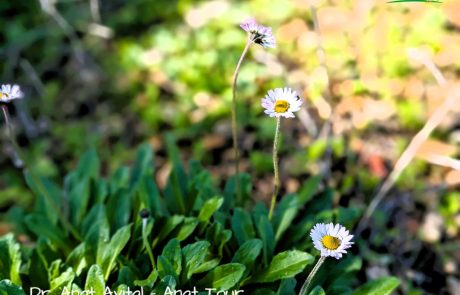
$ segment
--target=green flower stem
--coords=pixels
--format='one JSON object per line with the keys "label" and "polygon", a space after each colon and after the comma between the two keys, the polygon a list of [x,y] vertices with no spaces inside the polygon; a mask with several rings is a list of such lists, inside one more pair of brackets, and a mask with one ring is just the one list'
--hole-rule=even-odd
{"label": "green flower stem", "polygon": [[308,276],[301,289],[299,293],[299,295],[306,295],[309,287],[313,278],[325,260],[326,258],[326,256],[321,256],[312,270]]}
{"label": "green flower stem", "polygon": [[[38,182],[40,191],[47,201],[56,212],[58,215],[58,217],[63,225],[78,241],[83,240],[79,234],[66,218],[62,212],[43,186],[40,181],[36,181]],[[22,155],[22,151],[16,140],[9,118],[7,107],[4,103],[1,106],[5,121],[8,131],[8,136],[15,150],[17,156],[20,160],[23,166],[29,167],[24,160],[24,158]],[[31,175],[32,177],[36,177],[32,174]]]}
{"label": "green flower stem", "polygon": [[236,67],[233,75],[232,86],[232,103],[231,116],[232,120],[231,124],[232,128],[233,146],[234,151],[235,163],[236,188],[237,200],[241,200],[241,195],[239,179],[239,151],[238,147],[237,118],[237,106],[236,97],[237,81],[241,65],[252,43],[252,41],[248,38],[246,45],[240,57]]}
{"label": "green flower stem", "polygon": [[271,204],[268,218],[269,218],[270,221],[272,218],[276,202],[278,193],[279,193],[280,181],[279,177],[278,158],[278,148],[279,136],[281,117],[277,117],[276,126],[273,149],[273,154],[274,176],[274,190],[273,195],[271,200]]}
{"label": "green flower stem", "polygon": [[149,243],[148,242],[147,223],[148,219],[144,218],[143,220],[142,218],[142,237],[144,246],[149,256],[150,261],[152,266],[153,271],[154,270],[156,266],[155,267],[155,262],[152,250]]}

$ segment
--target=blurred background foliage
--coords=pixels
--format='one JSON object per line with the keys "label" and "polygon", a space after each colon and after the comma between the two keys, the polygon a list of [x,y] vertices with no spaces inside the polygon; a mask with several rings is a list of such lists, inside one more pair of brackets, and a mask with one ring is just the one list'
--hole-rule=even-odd
{"label": "blurred background foliage", "polygon": [[[167,163],[163,135],[171,131],[177,139],[184,159],[195,158],[212,171],[217,182],[222,183],[232,172],[231,132],[230,127],[231,77],[246,37],[238,25],[246,16],[253,16],[261,23],[272,27],[279,46],[273,51],[253,45],[240,73],[238,96],[243,162],[243,169],[253,175],[253,198],[265,199],[271,194],[271,148],[275,122],[263,115],[259,102],[268,89],[287,85],[298,90],[306,105],[296,120],[284,120],[281,156],[281,168],[285,192],[297,192],[307,177],[324,171],[326,156],[331,155],[331,170],[322,181],[334,188],[333,204],[361,208],[368,204],[380,183],[410,140],[446,96],[426,68],[406,54],[410,47],[423,52],[438,66],[449,81],[457,82],[460,72],[460,2],[447,0],[441,4],[403,3],[388,4],[384,1],[354,0],[307,1],[303,0],[200,1],[184,0],[99,0],[0,1],[0,74],[2,83],[19,83],[27,96],[10,107],[15,130],[28,159],[41,174],[56,178],[75,166],[80,155],[90,146],[95,147],[101,157],[103,173],[110,174],[114,168],[132,161],[135,147],[141,142],[148,141],[156,152],[157,182],[164,185],[171,166]],[[460,199],[457,191],[460,183],[460,171],[434,163],[432,154],[454,158],[459,156],[460,128],[460,107],[456,107],[419,151],[416,158],[401,177],[397,187],[374,214],[372,227],[362,234],[367,244],[361,243],[360,252],[366,259],[361,275],[366,279],[392,274],[403,278],[403,294],[444,294],[459,289],[459,260]],[[30,206],[32,199],[3,126],[0,159],[0,235],[11,230],[6,214],[13,204]],[[316,33],[311,5],[316,7],[321,34]],[[330,122],[332,136],[330,150],[324,135]]]}

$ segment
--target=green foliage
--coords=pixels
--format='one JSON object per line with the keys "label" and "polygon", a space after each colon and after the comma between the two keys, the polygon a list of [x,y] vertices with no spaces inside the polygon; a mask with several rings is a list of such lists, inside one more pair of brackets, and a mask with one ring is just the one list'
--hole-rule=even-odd
{"label": "green foliage", "polygon": [[[165,190],[159,190],[153,178],[153,156],[151,147],[145,144],[140,147],[132,168],[120,168],[107,178],[101,177],[99,159],[93,149],[84,154],[76,169],[66,175],[63,187],[31,172],[27,174],[29,186],[36,196],[36,204],[32,212],[26,214],[26,227],[38,240],[35,246],[24,252],[11,234],[0,238],[0,269],[2,280],[1,290],[13,294],[37,285],[50,290],[50,294],[56,294],[70,288],[82,290],[92,287],[98,295],[106,287],[122,290],[127,287],[142,287],[146,290],[186,289],[193,286],[218,290],[243,289],[255,295],[264,290],[269,294],[295,294],[296,280],[304,277],[303,271],[314,261],[313,256],[304,250],[298,250],[289,233],[294,220],[301,218],[305,212],[302,204],[309,204],[317,189],[318,181],[315,177],[307,181],[300,197],[293,194],[283,197],[277,207],[272,221],[268,221],[268,210],[263,203],[254,204],[249,212],[238,205],[247,204],[246,198],[236,202],[234,183],[231,178],[223,193],[208,180],[209,173],[194,162],[187,172],[178,157],[177,150],[171,140],[170,160],[174,164]],[[352,209],[337,208],[337,217],[343,222],[353,223],[359,215],[345,213]],[[147,234],[142,236],[143,227],[139,212],[145,208],[151,212],[145,229]],[[298,227],[299,241],[306,242],[310,226]],[[143,238],[152,250],[155,262],[152,266]],[[60,212],[67,221],[57,218],[53,208],[69,208]],[[235,208],[226,208],[224,198],[231,198],[227,204],[235,204]],[[343,268],[337,272],[356,272],[356,268]],[[250,186],[245,189],[246,194],[250,195]],[[24,263],[29,258],[32,263]],[[69,197],[62,199],[63,194]]]}
{"label": "green foliage", "polygon": [[356,290],[351,294],[353,295],[389,295],[399,286],[400,282],[397,278],[391,277],[387,278],[383,278],[374,280],[367,283]]}

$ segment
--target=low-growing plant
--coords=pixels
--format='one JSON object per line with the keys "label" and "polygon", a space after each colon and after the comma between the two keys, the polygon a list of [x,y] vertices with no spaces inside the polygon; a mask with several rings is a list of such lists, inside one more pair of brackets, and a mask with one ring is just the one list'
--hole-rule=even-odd
{"label": "low-growing plant", "polygon": [[[290,194],[283,197],[274,212],[273,219],[269,222],[266,204],[254,203],[251,198],[251,180],[248,174],[239,174],[243,198],[237,202],[235,176],[229,179],[221,191],[215,184],[210,173],[194,161],[190,161],[187,170],[182,163],[172,138],[168,137],[168,148],[172,169],[164,189],[160,190],[154,180],[154,160],[151,146],[145,144],[140,147],[132,168],[121,167],[108,177],[102,177],[100,163],[96,151],[91,150],[84,154],[76,168],[65,176],[60,185],[31,171],[24,172],[28,185],[37,198],[31,213],[16,207],[9,212],[10,219],[17,224],[16,231],[32,238],[30,242],[19,244],[11,233],[0,238],[0,294],[16,295],[35,290],[50,290],[49,294],[60,294],[69,290],[95,290],[95,294],[105,294],[106,287],[118,293],[143,289],[144,294],[167,294],[171,290],[197,290],[197,294],[214,293],[219,290],[240,290],[247,294],[296,294],[313,263],[317,252],[308,236],[314,223],[333,220],[350,227],[357,221],[361,211],[355,208],[331,207],[331,199],[334,192],[331,188],[319,189],[321,180],[314,176],[306,180],[298,194]],[[398,284],[398,280],[390,278],[372,282],[354,291],[354,274],[361,268],[362,260],[359,256],[349,255],[338,261],[327,259],[311,283],[315,287],[310,294],[389,294]],[[65,222],[58,217],[55,208],[60,208]]]}

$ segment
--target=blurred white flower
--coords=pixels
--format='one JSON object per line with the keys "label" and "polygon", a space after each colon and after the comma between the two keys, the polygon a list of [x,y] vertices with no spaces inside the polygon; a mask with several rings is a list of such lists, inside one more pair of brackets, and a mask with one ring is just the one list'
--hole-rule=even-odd
{"label": "blurred white flower", "polygon": [[293,90],[289,88],[276,88],[268,91],[267,95],[262,100],[261,106],[265,109],[265,113],[271,117],[280,117],[291,118],[295,117],[293,113],[300,110],[302,103],[297,93]]}
{"label": "blurred white flower", "polygon": [[21,98],[23,97],[23,93],[21,91],[19,86],[18,85],[14,85],[12,86],[9,84],[5,84],[7,85],[2,85],[0,95],[0,102],[8,103],[9,102],[15,99]]}
{"label": "blurred white flower", "polygon": [[315,248],[321,251],[321,256],[325,257],[330,256],[340,260],[343,254],[347,253],[346,249],[350,248],[353,243],[351,240],[353,237],[346,228],[339,224],[334,225],[333,223],[326,224],[320,223],[315,225],[310,234],[312,238]]}
{"label": "blurred white flower", "polygon": [[271,28],[260,25],[253,18],[249,18],[244,21],[240,25],[241,28],[250,34],[250,38],[253,42],[258,44],[266,48],[276,48],[276,41]]}

